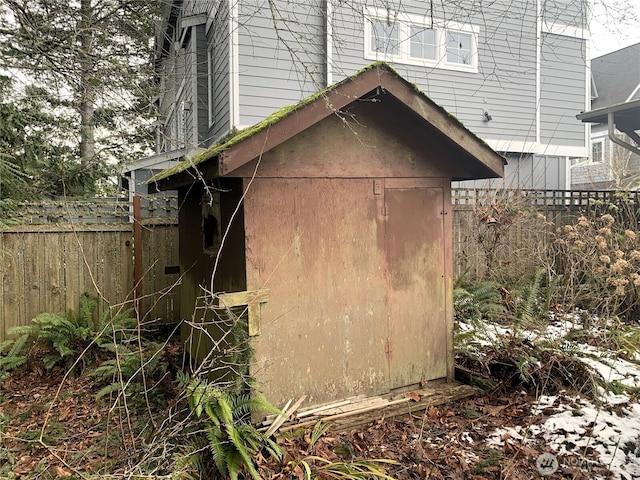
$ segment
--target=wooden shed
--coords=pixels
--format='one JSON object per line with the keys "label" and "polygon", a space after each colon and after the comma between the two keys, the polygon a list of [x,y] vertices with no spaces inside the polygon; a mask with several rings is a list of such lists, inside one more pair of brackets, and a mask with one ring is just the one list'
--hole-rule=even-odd
{"label": "wooden shed", "polygon": [[306,394],[307,404],[319,404],[361,394],[378,395],[454,376],[453,335],[451,181],[502,176],[504,159],[385,63],[377,63],[297,105],[280,110],[266,120],[160,174],[152,180],[158,190],[179,190],[180,265],[182,274],[181,318],[191,319],[202,285],[214,292],[250,292],[224,298],[251,304],[248,332],[254,355],[249,370],[269,400],[277,406]]}

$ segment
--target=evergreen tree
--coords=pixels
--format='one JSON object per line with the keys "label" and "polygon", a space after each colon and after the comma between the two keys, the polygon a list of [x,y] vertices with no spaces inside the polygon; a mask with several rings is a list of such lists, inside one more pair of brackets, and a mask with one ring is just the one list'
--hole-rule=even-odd
{"label": "evergreen tree", "polygon": [[[71,195],[95,194],[115,162],[130,162],[148,152],[151,140],[146,120],[152,117],[153,78],[152,71],[152,44],[154,20],[160,16],[160,0],[79,0],[68,2],[57,0],[0,0],[0,67],[25,82],[20,92],[22,105],[14,105],[18,110],[30,104],[38,114],[27,130],[31,136],[35,127],[49,130],[42,139],[50,145],[29,145],[22,148],[36,148],[38,155],[29,157],[13,154],[11,164],[20,166],[21,172],[40,185],[42,194],[57,195],[64,193]],[[33,177],[47,172],[49,179]],[[19,151],[19,143],[12,146]]]}

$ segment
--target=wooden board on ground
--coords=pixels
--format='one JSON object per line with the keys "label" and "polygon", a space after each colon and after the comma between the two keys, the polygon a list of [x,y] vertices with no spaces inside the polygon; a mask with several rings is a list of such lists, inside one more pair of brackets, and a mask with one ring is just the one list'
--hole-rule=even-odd
{"label": "wooden board on ground", "polygon": [[278,431],[283,432],[310,427],[319,421],[332,424],[335,431],[340,431],[370,422],[380,418],[387,418],[425,410],[433,406],[442,404],[472,396],[478,393],[478,388],[455,382],[436,383],[432,386],[411,390],[400,393],[363,398],[358,396],[342,405],[329,405],[328,408],[315,407],[294,415],[280,426]]}

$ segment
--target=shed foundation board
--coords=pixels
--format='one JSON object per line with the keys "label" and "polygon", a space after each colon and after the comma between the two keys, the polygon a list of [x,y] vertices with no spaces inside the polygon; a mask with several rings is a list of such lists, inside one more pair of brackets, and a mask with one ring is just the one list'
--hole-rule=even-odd
{"label": "shed foundation board", "polygon": [[[299,409],[292,418],[283,423],[278,431],[283,432],[313,426],[319,421],[332,424],[332,431],[339,431],[351,428],[382,418],[388,418],[414,412],[423,412],[430,407],[444,404],[473,396],[480,392],[477,388],[453,381],[451,382],[437,382],[430,386],[419,388],[402,393],[368,397],[359,396],[337,407],[329,405],[325,409],[321,406],[315,406],[309,409]],[[264,430],[274,420],[264,422]]]}

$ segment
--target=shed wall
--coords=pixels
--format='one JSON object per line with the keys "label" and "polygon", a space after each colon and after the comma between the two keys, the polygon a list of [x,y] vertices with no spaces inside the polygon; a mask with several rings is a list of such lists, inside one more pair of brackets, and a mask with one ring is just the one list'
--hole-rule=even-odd
{"label": "shed wall", "polygon": [[[298,179],[255,179],[245,202],[247,286],[249,290],[269,288],[269,301],[262,306],[260,334],[251,338],[255,359],[250,371],[269,400],[277,405],[305,394],[310,405],[361,394],[379,394],[425,381],[447,377],[449,362],[445,270],[443,207],[443,179],[424,179],[402,183],[387,178],[384,188],[377,188],[371,179]],[[407,230],[415,231],[415,235],[406,235]]]}

